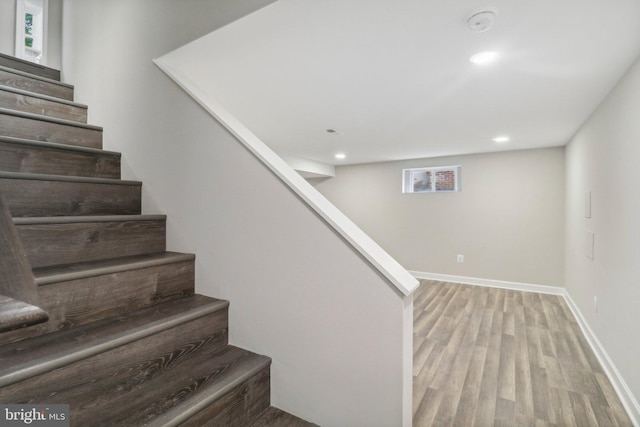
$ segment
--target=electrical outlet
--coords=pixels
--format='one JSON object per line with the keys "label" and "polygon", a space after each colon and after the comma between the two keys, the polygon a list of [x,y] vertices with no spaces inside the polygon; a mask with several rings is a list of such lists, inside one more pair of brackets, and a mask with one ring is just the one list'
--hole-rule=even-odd
{"label": "electrical outlet", "polygon": [[463,263],[464,261],[464,255],[460,254],[458,254],[457,257],[457,262],[459,263]]}

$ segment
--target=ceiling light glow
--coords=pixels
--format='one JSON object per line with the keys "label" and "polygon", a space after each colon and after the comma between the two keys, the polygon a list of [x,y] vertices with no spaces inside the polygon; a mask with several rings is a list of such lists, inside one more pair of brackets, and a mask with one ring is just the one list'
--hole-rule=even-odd
{"label": "ceiling light glow", "polygon": [[492,141],[499,144],[504,143],[506,143],[510,141],[510,137],[508,136],[498,136],[493,138],[492,137]]}
{"label": "ceiling light glow", "polygon": [[334,157],[339,160],[342,160],[346,158],[346,154],[342,153],[336,153]]}
{"label": "ceiling light glow", "polygon": [[470,62],[477,65],[484,65],[492,63],[497,60],[499,56],[498,52],[492,51],[483,51],[485,52],[480,52],[473,55],[469,58]]}

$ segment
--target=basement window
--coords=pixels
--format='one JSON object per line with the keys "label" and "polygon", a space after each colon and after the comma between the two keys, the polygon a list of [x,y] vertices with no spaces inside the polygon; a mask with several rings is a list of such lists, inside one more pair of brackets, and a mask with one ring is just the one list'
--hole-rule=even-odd
{"label": "basement window", "polygon": [[445,166],[443,167],[429,167],[423,168],[403,169],[403,193],[425,193],[454,192],[461,191],[460,174],[461,166]]}

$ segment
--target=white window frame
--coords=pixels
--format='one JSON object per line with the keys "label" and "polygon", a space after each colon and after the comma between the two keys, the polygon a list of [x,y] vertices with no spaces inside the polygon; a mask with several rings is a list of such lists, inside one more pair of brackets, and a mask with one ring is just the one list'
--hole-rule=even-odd
{"label": "white window frame", "polygon": [[[461,191],[461,167],[459,164],[454,166],[448,166],[428,167],[403,169],[402,178],[402,193],[434,193],[457,192]],[[454,174],[454,190],[437,190],[437,180],[435,179],[436,173],[442,171],[452,171]],[[418,180],[418,174],[428,173],[431,177],[428,188],[417,188]]]}
{"label": "white window frame", "polygon": [[[15,43],[15,56],[35,63],[46,64],[48,20],[48,0],[16,0]],[[37,17],[38,21],[33,35],[34,45],[31,47],[26,46],[25,39],[25,12],[33,12]]]}

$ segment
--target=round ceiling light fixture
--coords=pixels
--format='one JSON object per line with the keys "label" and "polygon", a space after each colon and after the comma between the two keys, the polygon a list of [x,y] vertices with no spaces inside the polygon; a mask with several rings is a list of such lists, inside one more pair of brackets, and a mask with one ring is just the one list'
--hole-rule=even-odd
{"label": "round ceiling light fixture", "polygon": [[477,13],[468,18],[467,23],[468,26],[471,31],[480,33],[489,30],[492,26],[496,18],[496,14],[492,11],[484,11]]}

